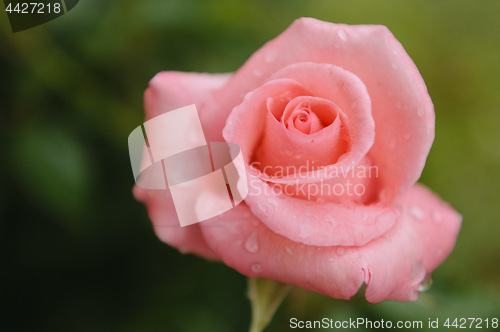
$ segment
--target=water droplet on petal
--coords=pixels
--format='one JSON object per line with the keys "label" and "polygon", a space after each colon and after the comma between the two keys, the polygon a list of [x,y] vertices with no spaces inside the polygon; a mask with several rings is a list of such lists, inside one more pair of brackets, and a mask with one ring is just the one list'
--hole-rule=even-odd
{"label": "water droplet on petal", "polygon": [[276,212],[278,208],[278,202],[274,199],[269,199],[269,202],[274,209],[274,212]]}
{"label": "water droplet on petal", "polygon": [[399,108],[401,108],[402,103],[399,101],[396,102],[396,107]]}
{"label": "water droplet on petal", "polygon": [[309,211],[305,211],[304,214],[304,216],[318,220],[318,216]]}
{"label": "water droplet on petal", "polygon": [[420,292],[424,292],[430,289],[433,283],[432,278],[429,278],[428,280],[421,284],[418,290]]}
{"label": "water droplet on petal", "polygon": [[382,237],[385,239],[390,243],[392,243],[392,238],[388,235],[387,234]]}
{"label": "water droplet on petal", "polygon": [[327,260],[330,262],[336,261],[335,260],[335,258],[333,257],[331,257]]}
{"label": "water droplet on petal", "polygon": [[391,64],[394,69],[398,69],[399,67],[399,66],[396,62],[392,62]]}
{"label": "water droplet on petal", "polygon": [[425,113],[425,109],[423,107],[419,107],[417,111],[417,114],[421,117],[423,117]]}
{"label": "water droplet on petal", "polygon": [[337,248],[337,254],[340,256],[342,256],[346,254],[346,249],[344,247],[341,247]]}
{"label": "water droplet on petal", "polygon": [[334,227],[337,227],[338,225],[338,221],[332,216],[328,214],[325,215],[325,220],[329,223]]}
{"label": "water droplet on petal", "polygon": [[241,215],[244,216],[242,217],[246,219],[250,217],[250,213],[249,212],[245,212]]}
{"label": "water droplet on petal", "polygon": [[256,253],[259,249],[259,247],[257,235],[257,231],[254,231],[248,238],[245,243],[244,246],[247,251],[251,253]]}
{"label": "water droplet on petal", "polygon": [[393,52],[393,55],[397,55],[398,53],[398,51],[397,50],[393,50],[392,54]]}
{"label": "water droplet on petal", "polygon": [[425,213],[420,207],[416,206],[410,206],[409,209],[409,213],[413,219],[414,218],[417,221],[421,221],[425,219]]}
{"label": "water droplet on petal", "polygon": [[405,139],[408,140],[411,138],[411,134],[407,133],[406,135],[405,133]]}
{"label": "water droplet on petal", "polygon": [[398,140],[396,138],[392,138],[394,139],[391,139],[390,144],[390,148],[393,149],[397,146],[397,144]]}
{"label": "water droplet on petal", "polygon": [[320,197],[315,201],[319,204],[324,204],[326,202],[325,199],[324,199],[321,197]]}
{"label": "water droplet on petal", "polygon": [[397,216],[396,215],[396,214],[390,211],[388,211],[381,214],[376,217],[375,222],[379,224],[388,224],[392,223]]}
{"label": "water droplet on petal", "polygon": [[410,286],[414,286],[416,284],[420,283],[426,275],[426,271],[425,267],[422,262],[416,262],[412,268],[408,277],[408,283]]}
{"label": "water droplet on petal", "polygon": [[380,200],[383,202],[388,202],[389,200],[392,196],[392,191],[389,189],[383,189],[380,194]]}
{"label": "water droplet on petal", "polygon": [[292,156],[293,155],[293,151],[289,150],[286,150],[285,153],[287,156]]}
{"label": "water droplet on petal", "polygon": [[311,236],[315,233],[315,230],[311,227],[306,225],[302,227],[299,235],[301,239],[302,238],[305,239],[305,238],[309,238]]}
{"label": "water droplet on petal", "polygon": [[338,32],[339,37],[343,40],[346,41],[348,38],[346,31],[343,29],[338,29],[337,34]]}
{"label": "water droplet on petal", "polygon": [[438,211],[434,211],[433,210],[432,215],[433,220],[439,223],[443,220],[442,214]]}
{"label": "water droplet on petal", "polygon": [[276,57],[277,59],[277,54],[276,50],[269,50],[265,56],[265,61],[269,63],[275,61]]}
{"label": "water droplet on petal", "polygon": [[290,247],[286,246],[285,245],[285,249],[287,253],[291,256],[293,255],[293,251]]}
{"label": "water droplet on petal", "polygon": [[338,43],[334,43],[335,48],[340,48],[340,45]]}
{"label": "water droplet on petal", "polygon": [[261,265],[259,263],[255,263],[251,266],[251,270],[255,273],[259,273],[261,270]]}
{"label": "water droplet on petal", "polygon": [[254,75],[259,76],[261,76],[263,74],[263,70],[261,68],[257,67],[253,69],[253,71]]}

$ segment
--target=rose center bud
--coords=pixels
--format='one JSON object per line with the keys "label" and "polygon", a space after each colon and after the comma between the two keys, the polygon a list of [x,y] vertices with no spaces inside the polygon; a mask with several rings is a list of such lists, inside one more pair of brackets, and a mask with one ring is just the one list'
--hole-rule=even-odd
{"label": "rose center bud", "polygon": [[347,120],[341,109],[335,103],[328,99],[306,95],[294,96],[290,93],[285,92],[269,98],[266,103],[267,111],[265,130],[256,148],[256,152],[253,159],[255,167],[268,176],[279,178],[290,176],[299,173],[306,173],[330,165],[335,164],[340,156],[348,151],[350,138],[345,121]]}
{"label": "rose center bud", "polygon": [[[282,124],[289,130],[297,134],[312,135],[331,125],[339,116],[337,105],[332,102],[323,99],[295,98],[286,107],[281,120]],[[306,101],[301,101],[304,99],[310,99]]]}
{"label": "rose center bud", "polygon": [[293,128],[302,133],[308,135],[312,134],[324,128],[324,126],[321,121],[318,117],[311,109],[309,103],[304,102],[297,105],[293,111],[286,124],[287,129]]}

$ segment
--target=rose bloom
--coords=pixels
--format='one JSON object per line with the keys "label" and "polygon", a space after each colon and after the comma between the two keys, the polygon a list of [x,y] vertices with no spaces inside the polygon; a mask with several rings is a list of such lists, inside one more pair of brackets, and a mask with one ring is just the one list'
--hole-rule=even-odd
{"label": "rose bloom", "polygon": [[192,103],[197,106],[207,141],[225,141],[239,144],[246,166],[237,172],[246,172],[249,190],[245,201],[226,213],[194,225],[181,228],[168,190],[150,190],[134,187],[135,198],[145,203],[157,234],[161,240],[185,253],[191,253],[213,260],[220,260],[246,276],[272,279],[336,298],[349,299],[366,283],[366,300],[373,303],[385,300],[413,301],[417,299],[421,285],[429,279],[431,273],[452,252],[461,224],[461,216],[423,185],[417,184],[433,141],[435,116],[432,102],[419,71],[402,46],[386,27],[374,25],[351,26],[324,22],[310,18],[300,18],[275,39],[264,45],[233,75],[163,72],[154,77],[145,93],[146,120]]}

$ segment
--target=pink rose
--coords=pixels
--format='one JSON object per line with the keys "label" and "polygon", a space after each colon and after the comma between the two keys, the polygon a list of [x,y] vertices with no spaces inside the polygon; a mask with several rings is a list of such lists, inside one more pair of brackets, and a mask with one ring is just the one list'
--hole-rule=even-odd
{"label": "pink rose", "polygon": [[417,184],[434,138],[434,110],[424,82],[416,67],[401,45],[386,27],[371,25],[350,26],[324,22],[309,18],[300,18],[282,34],[262,47],[233,76],[190,73],[164,72],[154,77],[144,95],[147,120],[176,108],[195,103],[198,109],[207,141],[227,141],[240,145],[245,162],[248,181],[249,193],[244,203],[219,216],[188,227],[179,227],[172,201],[164,192],[134,188],[135,197],[146,204],[157,234],[163,241],[180,250],[223,262],[246,276],[272,279],[337,298],[347,299],[353,296],[364,282],[367,286],[366,297],[371,303],[386,300],[412,301],[417,299],[419,287],[452,251],[461,225],[461,216],[426,187]]}

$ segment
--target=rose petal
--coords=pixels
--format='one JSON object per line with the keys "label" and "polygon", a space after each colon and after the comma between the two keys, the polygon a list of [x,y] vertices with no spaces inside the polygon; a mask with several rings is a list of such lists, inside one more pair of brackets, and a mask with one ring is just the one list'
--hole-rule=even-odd
{"label": "rose petal", "polygon": [[363,81],[371,98],[373,118],[377,127],[377,134],[370,155],[374,162],[380,169],[381,201],[391,202],[395,196],[411,187],[420,176],[434,138],[434,110],[424,82],[415,65],[402,46],[385,26],[363,25],[351,26],[324,22],[310,18],[302,18],[297,20],[282,34],[265,45],[250,58],[220,91],[213,95],[203,107],[214,134],[209,140],[217,141],[221,138],[218,134],[224,125],[216,119],[226,118],[235,106],[241,103],[244,95],[260,86],[277,71],[291,64],[303,62],[329,63],[343,68],[354,74]]}
{"label": "rose petal", "polygon": [[[150,82],[149,87],[144,94],[146,117],[146,121],[169,111],[194,103],[199,110],[204,101],[227,81],[229,75],[223,74],[214,75],[176,72],[160,72]],[[156,233],[161,240],[185,253],[193,253],[209,259],[218,259],[218,255],[213,252],[204,241],[199,224],[182,227],[180,226],[169,190],[157,190],[145,189],[135,186],[133,191],[136,199],[143,202],[147,207],[149,215]],[[205,130],[210,129],[205,126]]]}
{"label": "rose petal", "polygon": [[[317,246],[331,246],[335,245],[350,246],[358,246],[363,245],[383,234],[393,226],[398,216],[398,211],[391,205],[387,206],[381,203],[369,205],[360,204],[354,201],[359,201],[352,184],[352,179],[332,179],[338,182],[334,185],[328,182],[313,183],[285,184],[278,188],[274,188],[250,171],[246,173],[249,186],[249,191],[245,201],[255,216],[272,231],[294,242]],[[348,188],[346,181],[350,181],[351,196],[347,192]],[[323,199],[324,203],[318,203],[317,198]],[[335,194],[341,187],[344,192]]]}
{"label": "rose petal", "polygon": [[[358,165],[371,148],[375,138],[375,131],[374,124],[371,114],[371,105],[369,96],[363,83],[353,74],[339,67],[328,64],[304,63],[297,63],[284,68],[273,75],[270,80],[284,78],[293,79],[309,90],[314,96],[333,101],[338,106],[338,110],[342,123],[348,131],[349,152],[344,154],[335,164],[339,167],[345,168]],[[333,146],[326,147],[322,145],[312,147],[316,156],[338,150]],[[319,182],[323,178],[320,174],[312,173],[306,180]],[[297,176],[293,176],[286,179],[277,179],[278,184],[297,180]]]}
{"label": "rose petal", "polygon": [[400,207],[402,214],[395,226],[384,235],[361,247],[322,247],[308,246],[294,242],[271,231],[255,217],[248,214],[249,209],[244,203],[229,212],[217,222],[227,227],[203,227],[202,231],[212,249],[219,254],[224,262],[246,276],[272,279],[337,298],[348,299],[356,293],[364,281],[368,285],[365,296],[369,302],[375,303],[384,300],[413,301],[418,298],[418,289],[424,280],[452,252],[461,224],[461,216],[428,189],[420,185],[416,185],[394,203]]}
{"label": "rose petal", "polygon": [[[296,133],[277,121],[273,115],[269,112],[264,119],[266,123],[266,129],[262,135],[259,145],[255,147],[254,157],[252,161],[255,165],[263,165],[264,167],[256,167],[270,176],[276,176],[281,177],[290,175],[296,172],[308,172],[321,166],[333,164],[338,160],[339,156],[347,151],[348,141],[341,139],[341,122],[340,117],[336,117],[328,126],[317,132],[311,135],[306,135],[301,132]],[[301,96],[293,99],[289,104],[292,108],[294,103],[299,103],[304,100],[313,103],[324,104],[331,103],[330,101],[314,97],[307,97]],[[251,95],[253,96],[246,100],[251,104],[258,101],[259,93]],[[267,89],[268,85],[264,85],[262,89]],[[253,130],[247,126],[246,130]],[[248,114],[249,118],[253,114]],[[288,116],[284,113],[283,117]]]}

